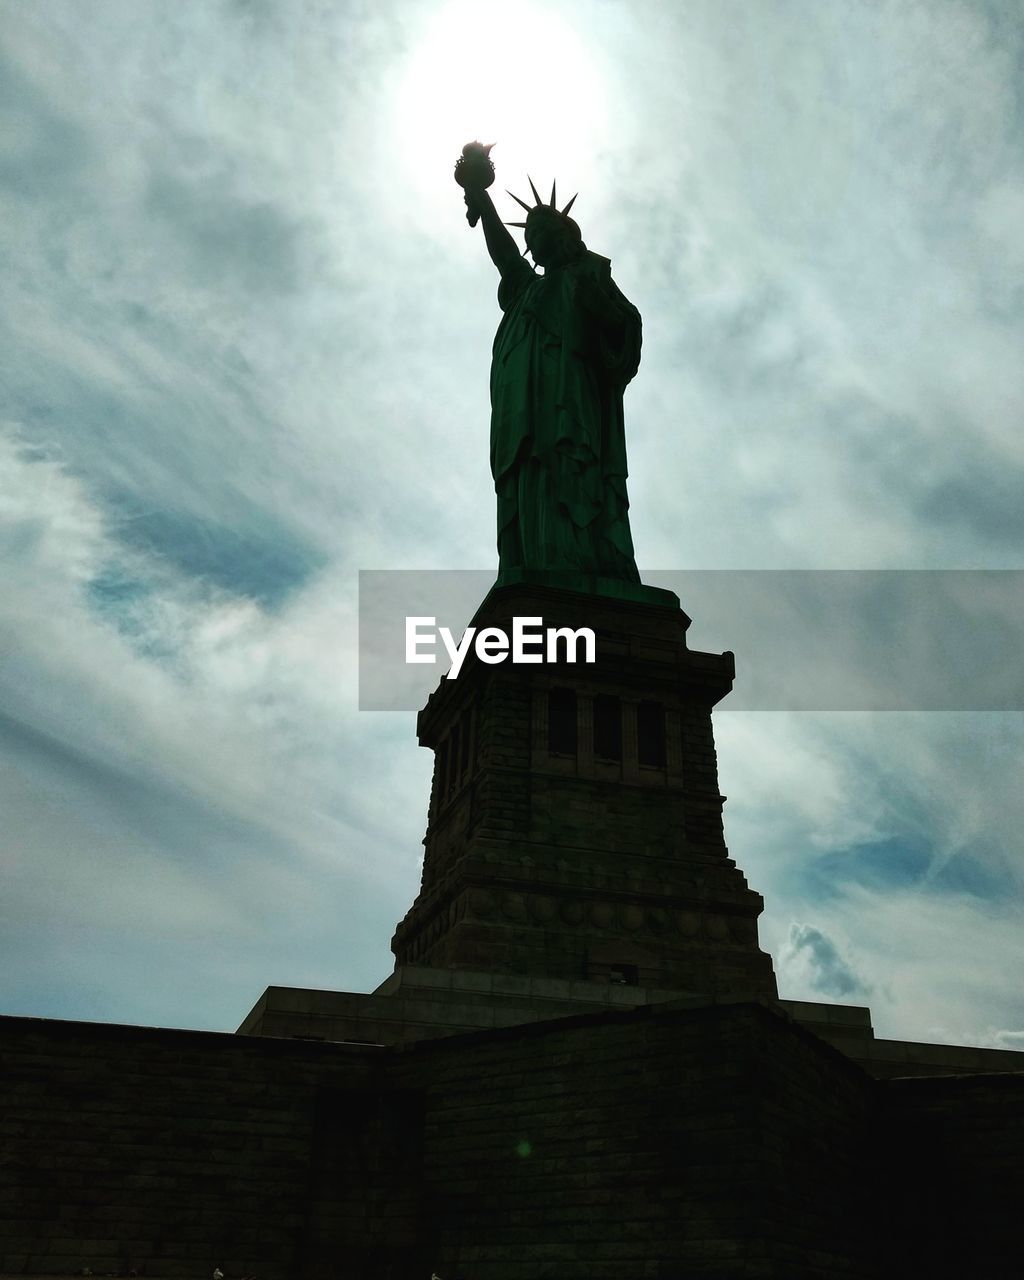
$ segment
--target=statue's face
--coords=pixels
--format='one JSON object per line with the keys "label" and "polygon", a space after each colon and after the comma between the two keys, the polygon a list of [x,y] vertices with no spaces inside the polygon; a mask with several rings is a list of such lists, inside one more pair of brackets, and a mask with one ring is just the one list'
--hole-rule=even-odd
{"label": "statue's face", "polygon": [[537,265],[544,268],[555,267],[568,260],[571,255],[570,237],[556,219],[542,215],[529,218],[525,230],[525,236],[527,247]]}

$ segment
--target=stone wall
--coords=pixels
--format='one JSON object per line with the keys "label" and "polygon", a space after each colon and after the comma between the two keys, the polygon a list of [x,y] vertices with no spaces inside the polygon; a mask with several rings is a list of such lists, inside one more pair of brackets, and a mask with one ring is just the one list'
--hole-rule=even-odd
{"label": "stone wall", "polygon": [[395,1280],[523,1280],[616,1277],[871,1276],[871,1119],[877,1085],[830,1047],[759,1005],[727,1005],[693,1010],[658,1006],[485,1032],[391,1049],[21,1019],[1,1021],[4,1159],[0,1173],[0,1267],[25,1274],[136,1271],[147,1276],[208,1277],[217,1265],[230,1277]]}
{"label": "stone wall", "polygon": [[109,1273],[208,1279],[216,1265],[229,1276],[256,1275],[262,1280],[333,1276],[343,1254],[358,1275],[388,1274],[362,1267],[363,1258],[400,1263],[417,1237],[418,1174],[409,1174],[419,1155],[391,1139],[409,1110],[408,1099],[397,1098],[397,1114],[381,1084],[382,1050],[202,1033],[13,1018],[0,1020],[0,1144],[0,1271],[17,1274]]}
{"label": "stone wall", "polygon": [[998,1280],[1020,1272],[1022,1180],[1024,1141],[1024,1071],[1010,1074],[893,1079],[880,1085],[880,1122],[888,1141],[888,1157],[878,1168],[884,1179],[880,1194],[893,1242],[891,1277],[926,1275],[935,1280]]}
{"label": "stone wall", "polygon": [[434,1233],[434,1267],[445,1280],[599,1280],[603,1277],[873,1276],[875,1266],[866,1237],[873,1083],[835,1051],[757,1005],[734,1005],[675,1012],[654,1006],[630,1013],[597,1015],[408,1047],[397,1054],[391,1078],[425,1088],[424,1192]]}

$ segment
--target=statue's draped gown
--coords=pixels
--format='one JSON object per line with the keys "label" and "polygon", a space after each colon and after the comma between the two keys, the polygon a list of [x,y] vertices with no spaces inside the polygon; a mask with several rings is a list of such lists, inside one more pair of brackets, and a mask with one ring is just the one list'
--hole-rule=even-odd
{"label": "statue's draped gown", "polygon": [[[579,257],[539,277],[524,260],[502,277],[497,296],[504,314],[495,337],[491,376],[491,463],[497,495],[499,568],[559,570],[639,582],[628,521],[627,472],[623,420],[623,391],[640,364],[641,315],[612,282],[609,261],[584,249]],[[617,322],[597,321],[575,298],[575,280],[588,275],[614,307]]]}

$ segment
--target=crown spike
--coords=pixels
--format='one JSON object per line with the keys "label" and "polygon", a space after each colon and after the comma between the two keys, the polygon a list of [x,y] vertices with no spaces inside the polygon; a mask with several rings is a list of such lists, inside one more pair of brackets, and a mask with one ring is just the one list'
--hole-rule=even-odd
{"label": "crown spike", "polygon": [[527,204],[527,203],[510,191],[506,189],[508,195],[518,203],[522,208],[528,212],[531,212],[531,206]]}
{"label": "crown spike", "polygon": [[530,184],[537,207],[538,206],[542,206],[543,202],[532,180],[528,174],[528,180]]}
{"label": "crown spike", "polygon": [[576,193],[570,200],[561,212],[563,216],[568,215],[577,197],[578,193]]}
{"label": "crown spike", "polygon": [[527,224],[524,222],[508,221],[504,224],[507,226],[521,228],[525,228]]}
{"label": "crown spike", "polygon": [[557,209],[556,200],[556,182],[553,178],[550,201],[549,202],[549,206],[553,209]]}

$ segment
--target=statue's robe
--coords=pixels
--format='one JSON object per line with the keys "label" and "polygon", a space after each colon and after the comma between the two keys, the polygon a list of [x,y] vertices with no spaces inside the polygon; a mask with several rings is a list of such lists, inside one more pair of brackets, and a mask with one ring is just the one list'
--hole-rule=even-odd
{"label": "statue's robe", "polygon": [[[504,314],[495,338],[491,374],[491,465],[497,494],[499,570],[522,568],[566,571],[639,582],[628,521],[627,474],[623,419],[623,391],[640,364],[641,315],[612,282],[608,260],[585,250],[578,258],[540,277],[523,261],[502,277],[497,297]],[[614,308],[615,321],[599,320],[576,299],[575,280],[586,274]]]}

